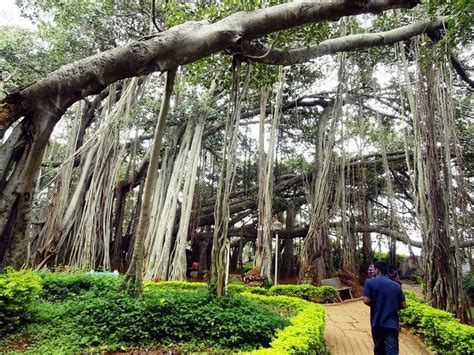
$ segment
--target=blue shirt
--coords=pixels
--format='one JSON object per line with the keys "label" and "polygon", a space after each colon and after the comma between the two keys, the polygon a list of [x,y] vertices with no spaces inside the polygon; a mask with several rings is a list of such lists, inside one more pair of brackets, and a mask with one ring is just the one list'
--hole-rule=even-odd
{"label": "blue shirt", "polygon": [[369,279],[365,282],[363,294],[371,300],[370,306],[371,312],[371,327],[381,327],[399,329],[399,319],[398,312],[401,308],[400,303],[405,300],[405,298],[400,285],[385,276],[379,275],[376,278]]}

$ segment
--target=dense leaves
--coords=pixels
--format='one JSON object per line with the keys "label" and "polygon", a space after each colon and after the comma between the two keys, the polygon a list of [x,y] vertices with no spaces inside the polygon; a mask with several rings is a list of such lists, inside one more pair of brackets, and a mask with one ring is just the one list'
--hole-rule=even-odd
{"label": "dense leaves", "polygon": [[474,347],[474,327],[462,324],[450,313],[436,309],[425,304],[416,299],[415,295],[406,293],[407,303],[407,308],[401,312],[401,319],[403,324],[410,327],[423,336],[425,340],[432,350],[442,354],[466,354],[471,352]]}
{"label": "dense leaves", "polygon": [[[110,349],[155,346],[179,342],[202,344],[208,347],[250,349],[262,346],[268,346],[274,335],[276,330],[284,328],[290,323],[277,312],[259,303],[234,293],[221,299],[214,298],[201,283],[184,291],[184,283],[176,283],[160,288],[147,285],[144,297],[138,300],[116,290],[117,279],[76,274],[69,275],[43,274],[44,286],[42,300],[36,303],[31,324],[22,330],[22,334],[29,334],[34,340],[34,345],[29,349],[33,352],[73,352],[94,349]],[[16,290],[18,302],[26,303],[26,297]],[[33,275],[38,283],[39,278],[30,272],[24,275]],[[15,273],[15,277],[18,281],[21,275]]]}
{"label": "dense leaves", "polygon": [[323,286],[317,287],[310,285],[277,285],[279,286],[274,286],[269,290],[268,294],[273,296],[277,296],[281,295],[301,298],[307,300],[320,303],[331,303],[336,301],[339,299],[338,294],[335,288],[330,286]]}
{"label": "dense leaves", "polygon": [[16,271],[9,269],[4,273],[0,275],[0,335],[12,331],[22,323],[28,316],[33,302],[38,295],[41,289],[39,277],[29,271]]}

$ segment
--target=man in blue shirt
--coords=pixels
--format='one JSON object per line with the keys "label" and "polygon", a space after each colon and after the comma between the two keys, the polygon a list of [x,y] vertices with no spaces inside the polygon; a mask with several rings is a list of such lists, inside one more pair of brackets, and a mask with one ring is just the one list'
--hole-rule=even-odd
{"label": "man in blue shirt", "polygon": [[405,307],[405,299],[400,285],[387,277],[388,267],[386,263],[382,261],[378,261],[374,263],[374,273],[376,277],[367,280],[364,285],[363,300],[366,305],[370,306],[370,314],[372,331],[372,335],[374,343],[374,355],[395,355],[399,354],[398,338],[399,326],[399,320],[398,311]]}

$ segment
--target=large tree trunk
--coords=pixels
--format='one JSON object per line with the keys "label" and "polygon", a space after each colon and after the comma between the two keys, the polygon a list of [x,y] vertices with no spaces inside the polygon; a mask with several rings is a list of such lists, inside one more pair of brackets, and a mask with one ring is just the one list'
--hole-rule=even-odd
{"label": "large tree trunk", "polygon": [[26,262],[26,253],[28,242],[28,238],[26,234],[32,200],[34,183],[40,168],[43,155],[50,135],[55,125],[57,116],[52,115],[53,109],[49,110],[45,108],[23,118],[23,121],[18,123],[11,134],[1,148],[2,158],[0,170],[0,224],[0,263],[2,267],[8,265],[19,268]]}
{"label": "large tree trunk", "polygon": [[329,236],[329,219],[328,202],[330,193],[329,189],[331,174],[331,169],[330,164],[333,153],[334,132],[332,132],[332,138],[328,137],[326,131],[330,116],[333,111],[333,105],[328,105],[324,110],[319,119],[317,127],[316,157],[312,179],[308,187],[309,191],[307,195],[310,206],[310,221],[308,234],[304,241],[300,256],[300,267],[298,283],[319,284],[320,280],[331,276],[332,266],[332,261],[331,248]]}
{"label": "large tree trunk", "polygon": [[[439,144],[451,141],[450,132],[443,132],[441,122],[445,113],[451,109],[446,106],[452,97],[440,94],[440,88],[452,85],[439,77],[439,71],[435,71],[435,62],[423,67],[418,63],[416,87],[417,101],[410,79],[403,46],[400,44],[399,51],[402,61],[406,84],[406,90],[413,118],[414,164],[414,174],[416,181],[417,202],[423,239],[424,288],[427,301],[435,307],[455,313],[463,322],[468,319],[468,306],[464,289],[462,283],[460,249],[460,244],[456,232],[452,230],[451,224],[455,226],[456,211],[451,211],[451,217],[448,212],[446,197],[442,190],[448,188],[448,193],[453,197],[449,187],[452,183],[450,174],[442,174],[442,169],[452,169],[450,159],[442,160],[439,154]],[[415,46],[416,58],[421,58],[420,42],[416,41]],[[454,248],[451,248],[451,238],[454,242]]]}

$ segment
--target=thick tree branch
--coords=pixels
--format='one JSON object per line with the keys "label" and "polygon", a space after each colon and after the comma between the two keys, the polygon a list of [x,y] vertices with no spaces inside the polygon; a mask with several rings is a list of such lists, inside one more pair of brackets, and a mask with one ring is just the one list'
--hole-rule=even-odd
{"label": "thick tree branch", "polygon": [[[46,112],[57,121],[67,109],[75,102],[92,94],[97,94],[108,85],[122,79],[146,74],[156,71],[165,71],[183,64],[190,63],[224,49],[242,45],[243,40],[250,40],[275,32],[307,24],[330,20],[334,21],[346,16],[368,13],[377,13],[396,8],[410,8],[418,4],[419,0],[377,0],[365,1],[360,4],[345,0],[332,1],[313,1],[289,3],[263,9],[235,13],[213,24],[206,22],[188,22],[174,27],[147,40],[134,42],[66,65],[24,89],[8,96],[0,106],[0,131],[8,127],[19,118],[35,111]],[[20,100],[14,100],[17,104],[12,103],[13,95],[19,95]]]}
{"label": "thick tree branch", "polygon": [[356,34],[333,39],[326,40],[316,45],[304,48],[289,50],[276,48],[269,50],[265,47],[252,45],[248,43],[244,43],[244,55],[253,61],[267,64],[282,65],[287,65],[303,63],[322,56],[340,52],[355,51],[372,47],[387,45],[392,44],[409,39],[418,35],[438,30],[444,27],[444,19],[440,18],[433,21],[427,20],[418,22],[388,31],[371,34]]}
{"label": "thick tree branch", "polygon": [[460,60],[453,54],[451,54],[450,57],[453,67],[462,80],[468,84],[471,91],[474,91],[474,79],[473,81],[467,73],[468,69],[464,67]]}

